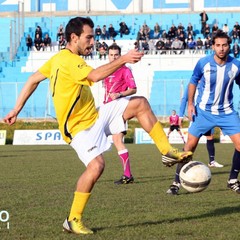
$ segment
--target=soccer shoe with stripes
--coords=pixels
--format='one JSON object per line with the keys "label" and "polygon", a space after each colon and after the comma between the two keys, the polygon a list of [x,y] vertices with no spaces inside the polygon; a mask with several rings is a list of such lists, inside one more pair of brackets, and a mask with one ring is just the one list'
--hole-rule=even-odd
{"label": "soccer shoe with stripes", "polygon": [[82,221],[79,219],[74,218],[72,221],[68,221],[68,218],[66,218],[63,224],[63,231],[70,232],[68,233],[81,234],[93,234],[93,231],[90,229],[89,229],[83,225]]}
{"label": "soccer shoe with stripes", "polygon": [[213,168],[221,168],[225,166],[221,164],[220,165],[217,161],[213,161],[209,163],[208,166],[208,167]]}
{"label": "soccer shoe with stripes", "polygon": [[232,183],[229,181],[228,182],[227,187],[233,191],[239,194],[240,194],[240,181],[237,180],[236,182]]}
{"label": "soccer shoe with stripes", "polygon": [[129,177],[128,177],[124,175],[121,177],[122,178],[118,180],[113,183],[117,185],[123,184],[127,184],[135,182],[134,181],[134,179],[132,175]]}
{"label": "soccer shoe with stripes", "polygon": [[179,152],[179,150],[175,148],[172,148],[166,155],[162,155],[162,160],[163,164],[169,167],[173,166],[174,164],[179,163],[181,162],[186,163],[192,160],[192,155],[194,154],[190,151],[183,152]]}
{"label": "soccer shoe with stripes", "polygon": [[174,181],[172,185],[170,185],[170,186],[166,193],[172,195],[178,195],[178,194],[180,187],[180,183],[175,182]]}

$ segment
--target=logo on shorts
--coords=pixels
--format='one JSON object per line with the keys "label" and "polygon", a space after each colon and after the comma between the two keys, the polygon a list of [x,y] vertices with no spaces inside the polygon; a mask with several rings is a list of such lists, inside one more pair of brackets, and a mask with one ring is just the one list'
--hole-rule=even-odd
{"label": "logo on shorts", "polygon": [[94,150],[94,149],[98,147],[96,146],[94,146],[87,151],[90,152]]}

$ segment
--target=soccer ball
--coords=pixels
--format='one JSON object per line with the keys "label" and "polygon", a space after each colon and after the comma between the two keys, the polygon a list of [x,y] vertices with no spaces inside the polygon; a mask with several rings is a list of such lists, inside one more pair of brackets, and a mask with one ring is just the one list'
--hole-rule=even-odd
{"label": "soccer ball", "polygon": [[211,179],[211,172],[209,168],[203,163],[198,161],[190,161],[190,162],[184,165],[181,170],[179,175],[181,184],[183,188],[192,193],[199,192],[200,192],[206,189],[210,183]]}

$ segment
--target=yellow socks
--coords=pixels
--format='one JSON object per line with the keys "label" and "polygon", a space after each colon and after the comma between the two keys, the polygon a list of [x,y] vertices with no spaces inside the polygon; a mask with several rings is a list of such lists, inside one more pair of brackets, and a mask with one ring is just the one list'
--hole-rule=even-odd
{"label": "yellow socks", "polygon": [[69,221],[73,220],[74,218],[81,219],[82,214],[87,203],[90,197],[91,193],[87,193],[75,192],[74,195],[74,197],[70,213],[68,220]]}
{"label": "yellow socks", "polygon": [[169,142],[167,137],[164,131],[160,122],[158,120],[155,125],[153,127],[149,134],[151,138],[152,138],[160,152],[164,155],[166,155],[172,147]]}

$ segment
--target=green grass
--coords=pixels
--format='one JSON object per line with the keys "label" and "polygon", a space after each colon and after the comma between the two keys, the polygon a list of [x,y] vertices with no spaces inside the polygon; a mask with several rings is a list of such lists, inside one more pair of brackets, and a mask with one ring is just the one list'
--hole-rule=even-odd
{"label": "green grass", "polygon": [[[6,229],[6,223],[0,222],[0,239],[6,240],[57,239],[132,240],[177,240],[210,240],[215,239],[222,240],[239,239],[239,227],[240,209],[239,196],[226,188],[226,183],[228,178],[233,150],[233,144],[220,144],[216,143],[216,159],[225,165],[225,168],[212,169],[212,180],[208,188],[201,193],[189,194],[182,188],[179,196],[170,196],[165,193],[174,178],[175,167],[170,168],[164,167],[161,161],[161,156],[154,145],[140,145],[128,144],[131,160],[132,171],[135,178],[135,183],[130,185],[116,186],[112,182],[121,176],[122,170],[115,148],[105,153],[106,168],[102,176],[96,184],[84,215],[84,223],[95,231],[93,236],[77,236],[62,232],[62,224],[69,211],[76,182],[84,167],[70,146],[15,146],[9,145],[1,146],[0,157],[0,211],[5,210],[10,214],[10,228]],[[207,153],[205,145],[200,144],[195,154],[195,159],[207,163]],[[181,149],[181,145],[176,145]]]}

